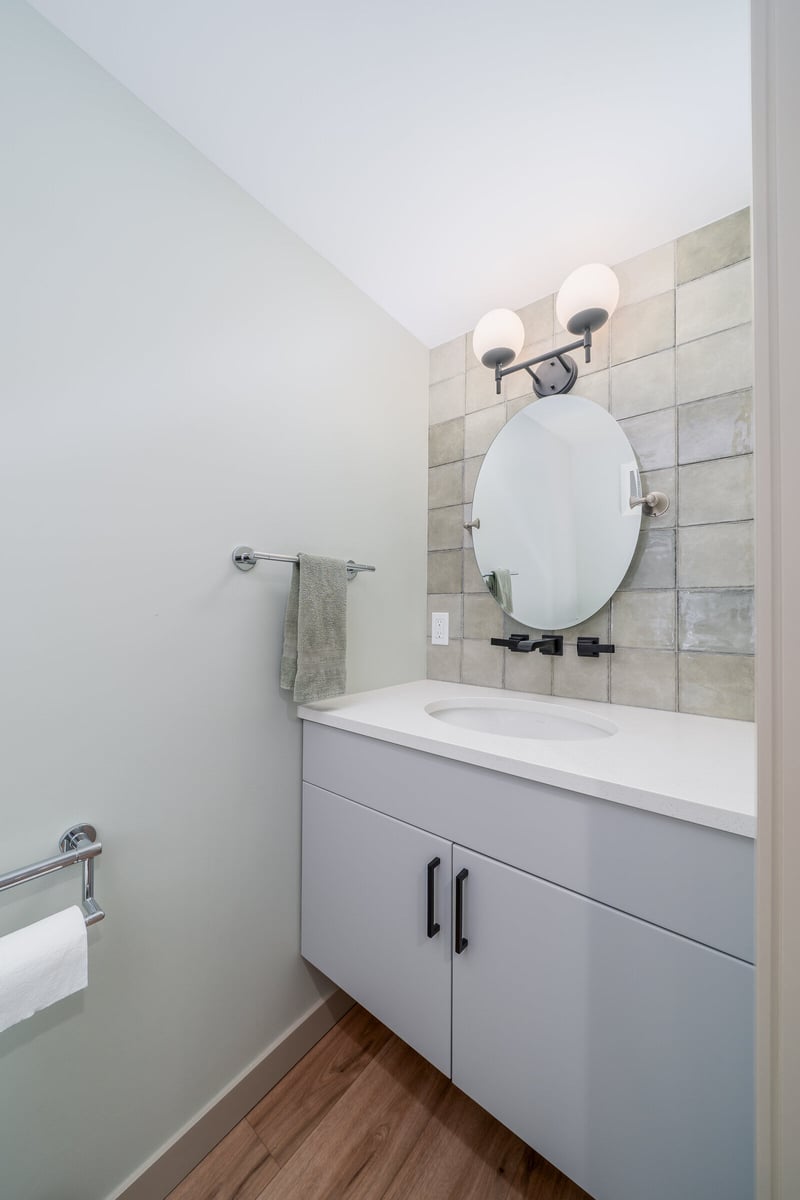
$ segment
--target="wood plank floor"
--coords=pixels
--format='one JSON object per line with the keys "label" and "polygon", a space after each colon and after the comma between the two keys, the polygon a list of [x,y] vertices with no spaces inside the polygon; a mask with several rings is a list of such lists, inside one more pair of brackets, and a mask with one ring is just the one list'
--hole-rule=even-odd
{"label": "wood plank floor", "polygon": [[171,1194],[168,1200],[590,1200],[589,1196],[474,1103],[439,1072],[357,1005],[289,1072]]}

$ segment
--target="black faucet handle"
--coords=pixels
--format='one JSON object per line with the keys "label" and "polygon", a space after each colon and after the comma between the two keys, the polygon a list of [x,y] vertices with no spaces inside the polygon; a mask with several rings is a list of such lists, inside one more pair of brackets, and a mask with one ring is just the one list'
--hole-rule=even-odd
{"label": "black faucet handle", "polygon": [[599,644],[599,637],[578,637],[577,642],[577,652],[579,657],[598,657],[602,653],[615,653],[615,644]]}

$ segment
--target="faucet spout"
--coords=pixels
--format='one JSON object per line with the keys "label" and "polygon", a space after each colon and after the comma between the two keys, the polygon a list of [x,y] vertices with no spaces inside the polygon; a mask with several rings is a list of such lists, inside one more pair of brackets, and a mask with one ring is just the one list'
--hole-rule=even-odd
{"label": "faucet spout", "polygon": [[531,643],[530,648],[532,651],[537,649],[544,655],[559,656],[563,656],[563,637],[560,635],[554,635]]}
{"label": "faucet spout", "polygon": [[511,634],[508,639],[496,638],[490,638],[490,645],[502,646],[514,652],[532,652],[538,650],[544,655],[551,656],[563,656],[563,635],[546,636],[539,640],[534,640],[523,634]]}

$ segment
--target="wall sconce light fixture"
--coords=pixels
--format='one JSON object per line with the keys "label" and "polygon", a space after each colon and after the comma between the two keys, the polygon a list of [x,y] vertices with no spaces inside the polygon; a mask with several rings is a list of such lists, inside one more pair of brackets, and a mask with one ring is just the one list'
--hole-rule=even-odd
{"label": "wall sconce light fixture", "polygon": [[569,352],[583,347],[586,363],[591,361],[592,333],[604,325],[616,309],[619,297],[619,283],[612,269],[602,264],[588,264],[572,272],[563,283],[556,300],[556,312],[559,322],[568,332],[582,335],[578,339],[542,355],[517,363],[516,358],[524,344],[524,326],[516,313],[507,309],[494,309],[480,319],[473,333],[473,349],[480,363],[494,370],[497,394],[501,394],[501,381],[504,376],[522,370],[526,370],[533,380],[533,390],[540,397],[569,391],[577,380],[578,368]]}

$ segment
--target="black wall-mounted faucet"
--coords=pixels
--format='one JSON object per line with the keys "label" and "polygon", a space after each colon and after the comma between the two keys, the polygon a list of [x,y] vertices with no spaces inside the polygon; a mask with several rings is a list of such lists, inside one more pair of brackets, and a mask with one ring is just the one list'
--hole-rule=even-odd
{"label": "black wall-mounted faucet", "polygon": [[511,634],[508,639],[490,638],[490,644],[505,647],[514,652],[530,652],[538,650],[544,655],[551,656],[563,656],[563,636],[559,635],[548,636],[536,641],[523,634]]}
{"label": "black wall-mounted faucet", "polygon": [[577,642],[577,653],[579,657],[599,657],[599,653],[615,653],[615,644],[599,644],[599,638],[595,637],[578,637]]}

